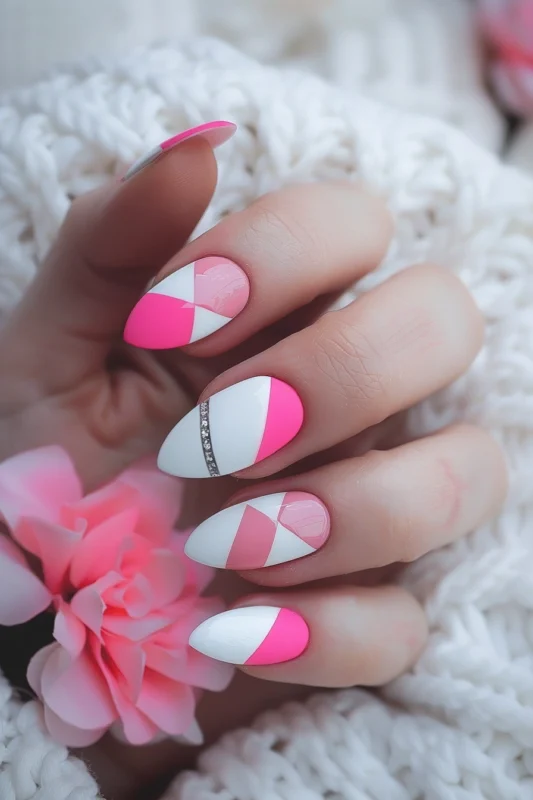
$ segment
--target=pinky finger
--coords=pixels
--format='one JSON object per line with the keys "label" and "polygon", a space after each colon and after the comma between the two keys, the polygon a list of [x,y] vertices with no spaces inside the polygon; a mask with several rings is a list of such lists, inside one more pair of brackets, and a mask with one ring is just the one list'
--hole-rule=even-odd
{"label": "pinky finger", "polygon": [[401,587],[391,586],[367,588],[345,586],[341,587],[247,597],[240,606],[206,620],[191,634],[190,643],[193,648],[213,658],[239,665],[249,674],[268,680],[324,687],[341,687],[359,685],[382,685],[409,668],[419,655],[426,641],[427,627],[422,609],[413,597]]}

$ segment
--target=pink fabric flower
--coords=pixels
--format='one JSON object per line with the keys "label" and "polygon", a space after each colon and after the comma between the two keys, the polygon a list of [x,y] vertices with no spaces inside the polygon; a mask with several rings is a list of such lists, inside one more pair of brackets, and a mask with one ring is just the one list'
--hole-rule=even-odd
{"label": "pink fabric flower", "polygon": [[[141,462],[98,491],[85,495],[71,460],[60,447],[47,447],[12,458],[0,465],[0,510],[13,539],[0,535],[0,625],[21,624],[50,607],[55,611],[54,642],[35,654],[28,667],[28,681],[43,702],[46,723],[53,738],[70,746],[84,746],[98,740],[109,727],[119,725],[120,733],[132,744],[145,744],[162,733],[200,743],[201,735],[195,719],[195,702],[199,689],[223,690],[231,680],[231,668],[202,656],[187,645],[190,632],[202,621],[222,609],[217,599],[200,597],[213,572],[195,564],[183,554],[184,535],[172,530],[180,507],[180,482],[159,472],[153,462]],[[21,547],[40,562],[41,578],[31,570]]]}
{"label": "pink fabric flower", "polygon": [[491,69],[495,89],[507,107],[516,113],[527,116],[533,115],[533,0],[479,0],[482,25],[493,51],[494,59]]}

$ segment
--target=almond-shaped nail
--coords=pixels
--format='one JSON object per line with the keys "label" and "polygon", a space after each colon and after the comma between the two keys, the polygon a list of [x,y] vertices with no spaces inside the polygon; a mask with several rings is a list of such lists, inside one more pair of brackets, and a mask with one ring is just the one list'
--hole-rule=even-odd
{"label": "almond-shaped nail", "polygon": [[136,304],[127,321],[124,332],[125,341],[137,347],[156,350],[180,347],[207,337],[233,320],[246,306],[249,295],[249,283],[246,273],[235,263],[225,257],[212,256],[202,258],[183,267],[153,286]]}
{"label": "almond-shaped nail", "polygon": [[191,478],[204,478],[232,474],[260,462],[282,448],[296,436],[302,426],[304,417],[302,401],[296,391],[284,381],[266,376],[257,376],[235,384],[219,392],[190,411],[171,431],[162,445],[158,458],[158,465],[161,470],[175,476]]}
{"label": "almond-shaped nail", "polygon": [[123,182],[128,180],[147,166],[152,163],[164,153],[176,146],[195,137],[200,137],[205,139],[213,149],[224,143],[232,137],[238,127],[235,124],[224,120],[218,120],[199,125],[179,133],[174,136],[169,138],[146,153],[132,164],[122,179]]}
{"label": "almond-shaped nail", "polygon": [[252,570],[293,561],[314,553],[324,545],[329,535],[330,521],[328,510],[318,498],[310,493],[294,491],[258,497],[222,510],[202,523],[192,532],[185,546],[185,554],[195,561],[212,567],[239,570]]}
{"label": "almond-shaped nail", "polygon": [[209,618],[198,626],[192,633],[189,640],[190,647],[216,660],[238,665],[255,666],[277,664],[292,660],[301,655],[308,646],[310,636],[307,623],[297,612],[284,608],[269,606],[250,606],[230,610]]}

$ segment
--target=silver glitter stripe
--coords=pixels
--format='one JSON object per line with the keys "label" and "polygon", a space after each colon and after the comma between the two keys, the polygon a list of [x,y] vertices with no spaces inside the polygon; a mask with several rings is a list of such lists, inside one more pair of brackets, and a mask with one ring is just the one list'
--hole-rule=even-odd
{"label": "silver glitter stripe", "polygon": [[216,477],[220,475],[219,471],[213,450],[210,431],[209,416],[209,400],[201,403],[199,407],[200,413],[200,430],[202,447],[205,460],[210,477]]}

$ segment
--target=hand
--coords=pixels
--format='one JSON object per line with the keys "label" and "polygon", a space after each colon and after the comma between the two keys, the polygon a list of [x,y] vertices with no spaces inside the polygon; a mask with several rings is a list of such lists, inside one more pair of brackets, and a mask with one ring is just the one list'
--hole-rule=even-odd
{"label": "hand", "polygon": [[[157,450],[165,435],[196,401],[254,376],[272,376],[295,390],[294,415],[272,441],[286,444],[257,464],[238,438],[220,449],[219,431],[229,431],[244,419],[245,407],[222,403],[222,427],[212,418],[212,437],[220,469],[255,481],[227,504],[275,494],[305,492],[328,510],[319,549],[307,557],[282,563],[263,569],[256,527],[243,532],[251,538],[253,558],[232,564],[255,583],[276,590],[241,599],[239,605],[288,607],[302,615],[312,638],[299,657],[278,665],[245,667],[249,673],[275,681],[326,686],[385,683],[414,661],[425,641],[425,618],[415,601],[400,587],[363,586],[384,574],[365,571],[413,559],[464,534],[496,511],[505,491],[505,471],[498,447],[485,432],[469,426],[454,427],[416,443],[403,443],[399,412],[458,377],[472,361],[483,339],[480,317],[464,286],[449,272],[429,265],[411,267],[341,311],[319,316],[332,296],[376,266],[388,247],[392,229],[383,203],[358,185],[330,184],[294,187],[264,197],[189,244],[184,245],[209,201],[216,181],[216,163],[206,142],[196,139],[182,144],[121,185],[107,187],[75,202],[56,244],[29,292],[8,322],[0,341],[0,364],[5,384],[0,409],[0,457],[49,442],[61,443],[70,451],[88,487],[100,483],[143,454]],[[250,289],[249,300],[229,324],[183,349],[148,351],[123,345],[123,325],[148,281],[157,274],[156,295],[169,291],[160,278],[211,255],[228,259],[245,272]],[[272,684],[256,685],[240,719],[231,714],[237,681],[225,698],[205,698],[208,734],[243,722],[271,697]],[[197,522],[236,488],[231,479],[202,483],[191,513]],[[213,555],[214,520],[195,535],[194,556],[226,567],[235,531],[225,527],[227,551]],[[167,439],[165,462],[170,471],[181,473],[192,452],[181,445],[183,426]],[[151,322],[138,305],[128,326],[128,339],[160,335],[164,317]],[[230,573],[221,574],[224,595],[242,594],[242,584]],[[184,336],[184,311],[165,334]],[[248,414],[255,436],[265,423]],[[285,470],[273,483],[257,482]],[[298,428],[298,407],[303,407],[304,423]],[[227,471],[231,450],[238,461]]]}

